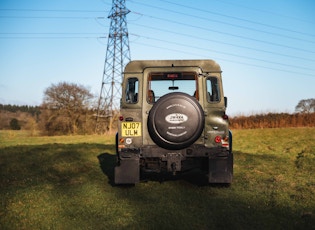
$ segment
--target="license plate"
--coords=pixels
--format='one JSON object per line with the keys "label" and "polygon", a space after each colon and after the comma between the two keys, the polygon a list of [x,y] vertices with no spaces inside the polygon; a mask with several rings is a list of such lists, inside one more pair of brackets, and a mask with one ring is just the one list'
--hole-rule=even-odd
{"label": "license plate", "polygon": [[122,136],[125,137],[129,136],[128,137],[132,136],[136,137],[137,136],[141,136],[141,122],[122,122],[121,124],[121,128]]}

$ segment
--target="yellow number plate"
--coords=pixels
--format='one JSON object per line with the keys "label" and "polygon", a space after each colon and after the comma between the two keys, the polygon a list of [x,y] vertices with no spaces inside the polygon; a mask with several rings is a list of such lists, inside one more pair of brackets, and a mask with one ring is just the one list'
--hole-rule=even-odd
{"label": "yellow number plate", "polygon": [[122,122],[121,125],[121,135],[124,137],[135,136],[133,137],[141,136],[141,122]]}

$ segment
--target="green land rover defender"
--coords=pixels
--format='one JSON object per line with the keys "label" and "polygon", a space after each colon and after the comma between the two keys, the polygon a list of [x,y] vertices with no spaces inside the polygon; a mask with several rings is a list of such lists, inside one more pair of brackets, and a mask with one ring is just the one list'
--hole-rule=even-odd
{"label": "green land rover defender", "polygon": [[147,173],[158,173],[175,174],[197,168],[201,170],[200,176],[206,175],[208,183],[217,183],[228,184],[232,183],[233,171],[232,135],[229,129],[229,122],[226,114],[227,98],[224,97],[220,66],[212,60],[152,60],[150,61],[131,61],[125,67],[122,85],[122,92],[121,105],[116,138],[117,164],[115,168],[115,184],[134,184],[139,182],[142,174]]}

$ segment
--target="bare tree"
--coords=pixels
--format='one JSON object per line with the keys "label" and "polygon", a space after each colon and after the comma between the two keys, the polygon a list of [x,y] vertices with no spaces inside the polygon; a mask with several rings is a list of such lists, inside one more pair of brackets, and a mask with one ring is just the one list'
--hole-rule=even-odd
{"label": "bare tree", "polygon": [[310,113],[315,112],[315,99],[313,98],[309,99],[304,99],[300,100],[296,107],[295,106],[295,110],[296,112],[305,113]]}
{"label": "bare tree", "polygon": [[79,131],[86,126],[86,119],[91,100],[93,96],[87,88],[83,86],[72,83],[61,82],[57,84],[53,84],[44,91],[44,97],[42,105],[43,109],[42,117],[44,129],[50,134],[75,134]]}

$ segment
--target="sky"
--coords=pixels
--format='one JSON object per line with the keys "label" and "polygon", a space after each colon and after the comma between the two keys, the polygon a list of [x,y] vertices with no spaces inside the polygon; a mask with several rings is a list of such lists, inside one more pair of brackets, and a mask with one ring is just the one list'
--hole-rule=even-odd
{"label": "sky", "polygon": [[[126,0],[126,7],[131,11],[127,16],[131,60],[180,59],[212,59],[219,63],[223,72],[224,95],[228,97],[228,114],[234,116],[273,112],[284,112],[293,113],[298,102],[303,99],[315,98],[315,0],[190,0]],[[110,21],[107,17],[112,6],[112,0],[0,0],[0,104],[41,105],[45,89],[60,82],[76,83],[87,87],[97,98],[100,93],[105,61]]]}

